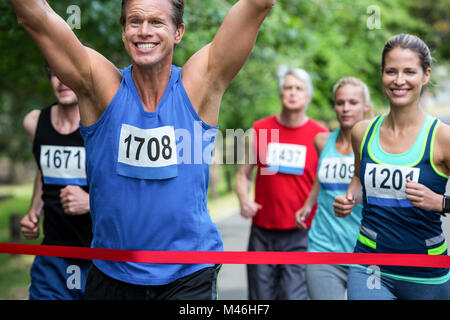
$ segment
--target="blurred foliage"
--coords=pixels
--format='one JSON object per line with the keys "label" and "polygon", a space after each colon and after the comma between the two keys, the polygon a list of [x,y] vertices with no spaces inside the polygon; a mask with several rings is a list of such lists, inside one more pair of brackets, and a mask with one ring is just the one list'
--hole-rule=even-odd
{"label": "blurred foliage", "polygon": [[[357,76],[368,84],[376,106],[383,106],[386,102],[381,92],[379,67],[383,45],[390,36],[399,33],[412,33],[420,36],[430,45],[437,61],[441,63],[450,60],[449,22],[450,0],[421,1],[417,0],[309,0],[279,0],[263,25],[256,45],[247,63],[226,92],[221,109],[220,126],[222,130],[234,128],[249,128],[256,119],[276,113],[280,110],[276,72],[280,64],[304,68],[312,77],[316,93],[307,113],[313,118],[326,121],[334,118],[332,107],[332,87],[342,76]],[[19,26],[8,0],[0,0],[0,120],[0,156],[7,156],[14,160],[25,160],[31,157],[31,148],[22,128],[22,119],[30,110],[43,107],[53,102],[54,98],[43,68],[43,58],[30,36]],[[120,10],[120,1],[114,0],[55,0],[48,1],[52,8],[66,20],[71,16],[66,9],[71,5],[78,5],[81,10],[81,29],[73,31],[119,67],[124,67],[130,63],[121,41]],[[181,66],[195,52],[212,40],[226,13],[237,0],[188,0],[185,12],[186,33],[181,44],[175,50],[174,63]],[[376,16],[368,10],[372,5],[380,11],[380,29],[370,29],[367,23]]]}

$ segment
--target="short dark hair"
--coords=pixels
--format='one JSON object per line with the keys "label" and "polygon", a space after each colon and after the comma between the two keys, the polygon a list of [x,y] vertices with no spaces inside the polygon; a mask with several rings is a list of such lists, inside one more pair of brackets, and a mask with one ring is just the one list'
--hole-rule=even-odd
{"label": "short dark hair", "polygon": [[431,67],[433,59],[429,48],[422,39],[416,36],[408,34],[401,34],[394,36],[387,41],[385,45],[382,53],[382,57],[381,70],[384,71],[385,66],[385,62],[386,56],[389,52],[398,47],[405,49],[409,49],[417,53],[419,57],[423,71],[426,73],[427,69]]}
{"label": "short dark hair", "polygon": [[[183,24],[183,18],[184,12],[185,0],[167,0],[171,2],[172,10],[172,14],[171,14],[173,22],[177,28],[182,24]],[[127,7],[128,3],[133,0],[122,0],[122,6],[121,13],[120,22],[123,28],[125,28],[126,24]]]}

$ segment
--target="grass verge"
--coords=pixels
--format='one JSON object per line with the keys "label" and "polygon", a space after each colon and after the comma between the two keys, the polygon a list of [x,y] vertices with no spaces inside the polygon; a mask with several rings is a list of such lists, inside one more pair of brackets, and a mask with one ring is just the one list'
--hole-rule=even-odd
{"label": "grass verge", "polygon": [[[28,286],[30,282],[29,272],[34,256],[28,256],[4,254],[0,254],[0,300],[15,300],[26,299],[28,296]],[[11,214],[16,213],[23,217],[27,212],[30,204],[32,193],[32,184],[26,184],[28,185],[0,186],[0,195],[9,197],[0,202],[0,242],[6,243],[10,242],[10,232],[9,227]],[[33,241],[29,241],[22,239],[23,243],[36,244],[40,243],[40,239]]]}

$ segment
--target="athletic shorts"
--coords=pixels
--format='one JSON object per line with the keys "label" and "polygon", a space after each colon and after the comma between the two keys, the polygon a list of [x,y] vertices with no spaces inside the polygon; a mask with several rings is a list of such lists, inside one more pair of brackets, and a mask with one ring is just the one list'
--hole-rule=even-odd
{"label": "athletic shorts", "polygon": [[136,285],[120,281],[110,277],[103,273],[94,265],[92,265],[88,275],[84,299],[87,300],[217,300],[217,278],[221,265],[217,265],[213,267],[208,267],[200,270],[192,274],[176,280],[168,284],[164,285],[152,286]]}
{"label": "athletic shorts", "polygon": [[90,260],[70,259],[55,257],[36,256],[31,269],[31,284],[29,288],[29,300],[81,300],[84,295],[84,290],[86,282],[88,270],[92,264]]}
{"label": "athletic shorts", "polygon": [[440,284],[424,284],[416,283],[400,280],[395,280],[386,276],[371,272],[366,269],[357,267],[350,267],[348,279],[348,296],[349,300],[437,300],[450,300],[450,280]]}
{"label": "athletic shorts", "polygon": [[[308,300],[308,295],[306,281],[306,266],[297,264],[277,265],[279,264],[247,264],[248,294],[249,300]],[[273,230],[252,226],[249,240],[248,251],[264,251],[287,252],[304,252],[307,250],[308,238],[308,230],[302,231],[296,229],[290,230]]]}

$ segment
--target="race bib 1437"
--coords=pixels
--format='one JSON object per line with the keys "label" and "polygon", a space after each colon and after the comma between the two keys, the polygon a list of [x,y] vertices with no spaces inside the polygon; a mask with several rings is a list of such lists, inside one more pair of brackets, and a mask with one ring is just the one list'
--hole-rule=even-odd
{"label": "race bib 1437", "polygon": [[178,175],[176,142],[175,137],[175,132],[173,126],[167,126],[150,129],[142,129],[129,125],[123,124],[121,129],[118,153],[118,161],[117,170],[118,174],[130,177],[142,179],[154,179],[156,180],[174,178]]}
{"label": "race bib 1437", "polygon": [[367,200],[368,203],[373,205],[395,207],[411,207],[413,206],[406,197],[405,188],[406,190],[406,179],[416,182],[418,182],[420,174],[420,168],[415,168],[368,163],[366,167],[364,178]]}
{"label": "race bib 1437", "polygon": [[270,171],[282,173],[286,174],[303,175],[306,159],[306,154],[307,150],[306,146],[293,144],[269,143],[268,147],[267,158],[267,164]]}
{"label": "race bib 1437", "polygon": [[87,185],[86,174],[86,167],[85,163],[86,159],[85,147],[65,146],[42,145],[40,153],[40,162],[44,183],[54,185],[68,185],[85,186]]}

